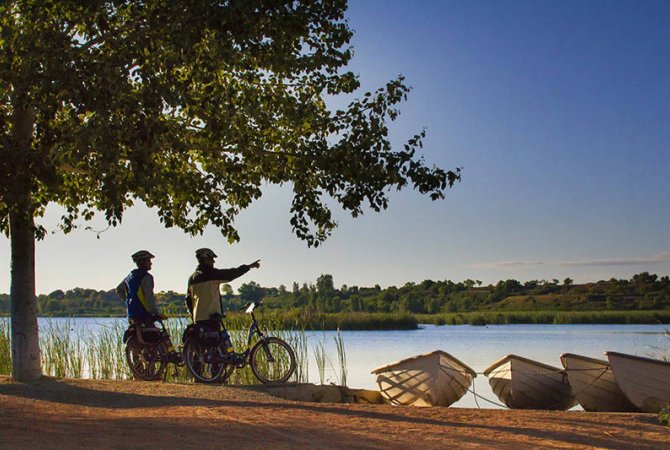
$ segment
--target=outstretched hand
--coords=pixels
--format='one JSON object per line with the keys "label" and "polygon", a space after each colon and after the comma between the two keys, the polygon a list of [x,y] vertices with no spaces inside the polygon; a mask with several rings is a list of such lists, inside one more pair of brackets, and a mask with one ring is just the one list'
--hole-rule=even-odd
{"label": "outstretched hand", "polygon": [[257,260],[248,266],[251,268],[259,268],[260,266],[260,260]]}

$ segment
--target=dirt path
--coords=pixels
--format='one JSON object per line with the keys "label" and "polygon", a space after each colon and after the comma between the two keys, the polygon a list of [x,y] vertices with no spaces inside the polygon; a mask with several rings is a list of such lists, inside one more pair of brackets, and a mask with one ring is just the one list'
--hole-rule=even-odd
{"label": "dirt path", "polygon": [[456,408],[419,408],[372,405],[324,404],[285,401],[251,388],[119,381],[69,380],[44,380],[29,384],[17,383],[0,376],[0,448],[216,448],[401,448],[443,448],[453,443],[459,447],[541,448],[670,448],[670,428],[659,425],[655,415],[649,414],[487,410]]}

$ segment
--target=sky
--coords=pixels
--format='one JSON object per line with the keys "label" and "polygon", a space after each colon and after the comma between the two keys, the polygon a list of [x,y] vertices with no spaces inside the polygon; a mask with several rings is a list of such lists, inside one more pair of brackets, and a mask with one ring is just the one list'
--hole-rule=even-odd
{"label": "sky", "polygon": [[[391,194],[390,208],[382,213],[367,212],[355,220],[335,208],[339,226],[325,245],[312,249],[293,235],[289,221],[290,192],[267,185],[263,197],[239,216],[236,223],[242,241],[231,246],[214,227],[196,238],[161,225],[155,212],[141,205],[128,209],[120,226],[99,234],[83,228],[67,235],[56,232],[36,245],[36,293],[77,287],[111,290],[133,267],[130,255],[140,248],[155,253],[153,271],[157,291],[185,292],[187,279],[195,266],[194,249],[210,246],[218,255],[217,267],[233,267],[260,259],[262,266],[230,284],[235,288],[252,280],[266,287],[314,282],[320,274],[332,274],[336,286],[398,286],[424,280],[479,280],[486,284],[512,278],[522,281],[572,278],[577,283],[628,277],[644,271],[666,276],[670,271],[670,58],[670,1],[546,1],[352,0],[347,17],[355,34],[352,40],[355,55],[349,69],[360,76],[363,90],[374,90],[402,73],[413,90],[392,127],[391,140],[398,146],[425,127],[424,160],[446,169],[463,168],[463,180],[448,191],[445,200],[434,202],[412,190]],[[9,240],[0,239],[0,292],[10,292]],[[40,222],[49,230],[55,230],[60,211],[54,205]],[[96,231],[107,227],[101,219],[88,224]]]}

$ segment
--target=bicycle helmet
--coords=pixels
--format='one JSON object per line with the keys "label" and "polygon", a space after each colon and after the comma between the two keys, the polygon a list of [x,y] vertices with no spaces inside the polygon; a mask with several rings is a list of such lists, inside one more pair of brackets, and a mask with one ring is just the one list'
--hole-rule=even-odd
{"label": "bicycle helmet", "polygon": [[196,250],[195,254],[197,259],[208,258],[216,258],[217,256],[211,249],[207,248],[201,248],[197,250]]}
{"label": "bicycle helmet", "polygon": [[135,253],[131,256],[133,261],[136,263],[140,261],[145,259],[154,258],[154,255],[149,252],[150,251],[144,250],[140,250]]}

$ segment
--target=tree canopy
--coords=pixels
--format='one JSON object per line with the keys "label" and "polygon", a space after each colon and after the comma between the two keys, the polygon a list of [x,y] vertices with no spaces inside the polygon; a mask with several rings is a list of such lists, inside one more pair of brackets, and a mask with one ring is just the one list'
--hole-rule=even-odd
{"label": "tree canopy", "polygon": [[[44,236],[44,230],[34,222],[51,202],[64,206],[61,228],[66,232],[100,211],[111,226],[120,223],[124,210],[138,200],[156,209],[163,224],[197,235],[209,224],[217,226],[230,242],[240,239],[233,219],[261,195],[264,182],[292,187],[291,225],[295,234],[310,245],[319,245],[336,226],[329,205],[333,202],[355,217],[367,206],[376,212],[387,207],[389,190],[412,187],[436,200],[460,178],[460,171],[429,167],[418,153],[425,133],[422,129],[399,148],[392,148],[387,126],[399,116],[398,105],[411,91],[401,76],[372,92],[358,93],[359,79],[346,67],[352,56],[352,32],[345,18],[347,3],[343,0],[182,0],[100,0],[80,1],[18,0],[0,4],[0,227],[12,240],[12,307],[13,359],[30,354],[32,377],[39,362],[34,287],[34,238]],[[345,97],[349,104],[333,111],[326,105],[329,96]]]}
{"label": "tree canopy", "polygon": [[436,200],[459,178],[459,172],[427,166],[416,154],[425,131],[421,131],[399,150],[392,150],[388,137],[388,123],[398,116],[397,104],[410,92],[402,77],[352,100],[345,109],[329,111],[324,97],[353,94],[360,85],[355,74],[343,70],[352,56],[351,32],[344,17],[346,1],[265,1],[107,1],[73,2],[15,1],[2,6],[1,35],[3,51],[0,73],[3,178],[23,183],[4,183],[0,192],[0,224],[6,231],[8,213],[28,186],[32,195],[31,208],[38,215],[50,201],[64,206],[63,228],[68,232],[78,218],[87,219],[100,210],[113,226],[121,220],[124,209],[137,199],[157,209],[163,224],[198,234],[208,223],[216,226],[232,241],[240,238],[232,223],[236,215],[261,195],[262,183],[290,183],[294,194],[291,223],[297,236],[314,246],[327,237],[335,224],[326,201],[330,197],[356,217],[366,205],[376,211],[388,207],[388,188],[403,188],[409,184]]}

